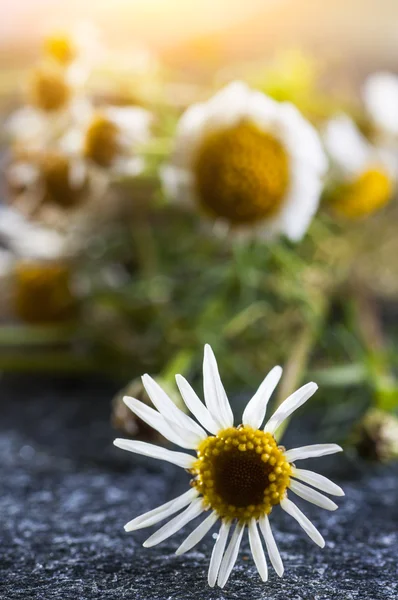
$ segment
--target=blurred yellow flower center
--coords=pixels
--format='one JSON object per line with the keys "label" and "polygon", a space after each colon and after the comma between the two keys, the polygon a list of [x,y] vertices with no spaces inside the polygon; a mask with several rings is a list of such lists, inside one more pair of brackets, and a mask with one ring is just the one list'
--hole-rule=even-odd
{"label": "blurred yellow flower center", "polygon": [[263,131],[251,122],[244,121],[232,127],[213,133],[206,137],[199,149],[194,166],[196,185],[200,201],[203,207],[214,216],[224,218],[234,225],[253,223],[273,215],[279,208],[285,195],[289,181],[289,170],[288,157],[282,144],[273,135]]}
{"label": "blurred yellow flower center", "polygon": [[66,82],[62,71],[56,68],[46,68],[37,69],[33,74],[31,82],[31,99],[33,104],[39,109],[50,112],[58,110],[64,107],[70,99],[70,89]]}
{"label": "blurred yellow flower center", "polygon": [[70,64],[76,57],[76,50],[71,40],[68,36],[63,34],[56,35],[50,36],[45,40],[44,45],[44,49],[46,54],[64,66]]}
{"label": "blurred yellow flower center", "polygon": [[335,208],[339,213],[348,218],[357,218],[371,214],[381,208],[389,202],[393,194],[393,182],[386,172],[379,169],[369,169],[361,174],[357,179],[338,188],[333,196],[332,201]]}
{"label": "blurred yellow flower center", "polygon": [[49,153],[44,157],[42,165],[42,174],[44,185],[45,201],[57,204],[63,208],[71,208],[78,204],[82,198],[82,194],[85,187],[85,181],[78,185],[74,184],[71,175],[71,167],[70,163],[66,157],[60,154],[54,153]]}
{"label": "blurred yellow flower center", "polygon": [[17,316],[24,321],[30,323],[45,323],[62,321],[72,317],[74,310],[74,302],[70,288],[70,266],[61,262],[43,262],[31,260],[18,263],[15,269],[15,311]]}
{"label": "blurred yellow flower center", "polygon": [[94,118],[89,127],[86,134],[85,145],[85,155],[101,167],[109,167],[120,151],[119,134],[119,129],[112,121],[101,115],[99,115]]}
{"label": "blurred yellow flower center", "polygon": [[283,452],[271,434],[245,426],[230,428],[220,431],[216,436],[209,437],[200,444],[198,451],[198,458],[192,470],[195,477],[192,483],[203,497],[205,505],[214,510],[223,518],[236,519],[247,521],[253,517],[258,518],[262,515],[270,513],[273,505],[278,504],[284,497],[290,480],[291,466],[286,460]]}

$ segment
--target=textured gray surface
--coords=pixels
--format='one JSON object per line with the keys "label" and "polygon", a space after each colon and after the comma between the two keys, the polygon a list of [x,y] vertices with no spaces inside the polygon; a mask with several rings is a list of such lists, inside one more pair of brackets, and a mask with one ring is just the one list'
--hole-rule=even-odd
{"label": "textured gray surface", "polygon": [[[154,529],[125,534],[122,525],[134,516],[175,496],[184,490],[189,477],[179,468],[153,461],[135,461],[134,456],[112,448],[113,433],[108,423],[109,400],[114,390],[111,385],[26,379],[4,379],[0,380],[0,598],[7,600],[39,599],[43,600],[131,599],[156,600],[197,598],[201,600],[219,599],[316,600],[392,600],[398,598],[397,574],[398,534],[398,473],[396,468],[359,471],[343,459],[311,461],[311,467],[337,478],[346,491],[346,498],[338,499],[341,508],[333,514],[297,501],[328,541],[324,550],[312,544],[294,521],[277,508],[272,515],[272,523],[285,565],[285,576],[281,581],[273,571],[267,584],[261,583],[249,554],[246,539],[234,571],[225,590],[209,589],[206,582],[206,573],[213,541],[210,534],[196,549],[178,558],[173,554],[190,527],[155,548],[145,550],[141,544]],[[305,443],[320,441],[300,426],[299,441]]]}

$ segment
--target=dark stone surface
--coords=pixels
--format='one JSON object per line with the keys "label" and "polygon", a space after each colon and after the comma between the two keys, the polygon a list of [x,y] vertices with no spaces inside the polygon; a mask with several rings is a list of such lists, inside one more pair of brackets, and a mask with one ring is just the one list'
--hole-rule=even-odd
{"label": "dark stone surface", "polygon": [[[398,470],[393,468],[359,470],[343,458],[307,461],[306,465],[337,478],[346,490],[346,497],[337,501],[342,507],[333,514],[306,504],[304,510],[319,528],[328,542],[322,551],[311,542],[292,519],[277,508],[272,516],[272,523],[285,565],[285,576],[281,581],[273,571],[267,584],[261,583],[249,554],[246,540],[226,590],[208,589],[206,579],[209,556],[213,542],[210,534],[197,548],[178,558],[173,552],[190,528],[185,529],[155,548],[145,549],[140,544],[154,529],[125,534],[122,526],[136,515],[170,499],[184,490],[189,478],[181,469],[155,461],[140,460],[111,446],[114,434],[109,425],[110,398],[115,390],[114,386],[104,383],[73,382],[3,377],[0,384],[0,598],[6,600],[40,600],[139,599],[163,600],[196,598],[200,599],[335,600],[392,600],[398,598],[397,573],[398,537]],[[299,422],[299,433],[293,443],[310,443],[318,441],[306,420]]]}

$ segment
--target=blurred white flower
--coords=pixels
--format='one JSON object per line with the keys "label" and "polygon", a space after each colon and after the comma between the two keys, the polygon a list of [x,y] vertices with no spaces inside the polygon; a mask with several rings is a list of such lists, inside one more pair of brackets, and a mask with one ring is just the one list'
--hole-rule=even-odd
{"label": "blurred white flower", "polygon": [[298,241],[303,237],[318,206],[323,184],[322,180],[327,168],[327,162],[319,136],[315,129],[292,104],[276,102],[259,91],[252,90],[243,83],[236,82],[229,85],[206,102],[191,106],[182,117],[178,125],[174,156],[171,163],[163,171],[163,179],[166,193],[177,201],[199,207],[212,218],[223,221],[232,229],[267,236],[283,234],[293,241]]}
{"label": "blurred white flower", "polygon": [[81,93],[80,89],[71,81],[67,72],[48,64],[43,64],[32,72],[26,95],[26,104],[12,113],[5,123],[5,132],[9,139],[13,151],[17,153],[25,153],[41,151],[54,145],[87,109],[88,102]]}
{"label": "blurred white flower", "polygon": [[374,123],[382,132],[388,136],[398,136],[398,76],[388,72],[378,72],[368,77],[364,85],[363,92],[364,102],[369,115]]}
{"label": "blurred white flower", "polygon": [[108,170],[110,174],[117,176],[135,176],[143,170],[145,165],[143,158],[139,156],[139,148],[150,139],[150,128],[153,116],[145,109],[138,107],[117,107],[107,106],[96,109],[92,108],[81,112],[78,125],[67,132],[60,142],[60,146],[65,153],[77,159],[86,160],[95,167]]}
{"label": "blurred white flower", "polygon": [[332,168],[331,175],[334,180],[338,182],[331,199],[337,211],[348,217],[354,218],[367,215],[379,209],[391,200],[396,189],[397,171],[397,160],[393,153],[386,149],[372,145],[361,133],[353,121],[347,115],[341,115],[329,121],[326,126],[324,134],[324,142],[331,159]]}
{"label": "blurred white flower", "polygon": [[53,32],[46,37],[44,43],[44,49],[46,56],[67,70],[69,80],[76,86],[81,86],[85,84],[93,68],[104,57],[104,50],[101,40],[100,30],[91,22],[83,21],[78,23],[69,31],[59,31]]}
{"label": "blurred white flower", "polygon": [[4,207],[0,207],[0,240],[3,245],[7,247],[8,253],[19,259],[55,260],[68,255],[68,241],[65,236],[53,230],[31,222],[18,212],[10,208]]}

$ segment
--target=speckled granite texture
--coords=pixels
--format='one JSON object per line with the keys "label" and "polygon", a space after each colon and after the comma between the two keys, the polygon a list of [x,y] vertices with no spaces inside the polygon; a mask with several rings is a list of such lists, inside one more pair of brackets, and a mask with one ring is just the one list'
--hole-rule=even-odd
{"label": "speckled granite texture", "polygon": [[[115,599],[153,600],[184,599],[307,600],[394,600],[398,599],[397,568],[398,544],[398,469],[359,470],[343,459],[312,461],[312,467],[336,478],[346,490],[346,498],[337,500],[342,508],[332,514],[307,504],[304,510],[320,529],[328,543],[323,551],[309,541],[293,520],[279,510],[274,511],[272,522],[285,564],[285,576],[281,581],[272,571],[268,584],[261,583],[249,554],[247,539],[226,590],[208,589],[206,574],[212,542],[210,535],[194,550],[178,558],[173,553],[187,531],[179,533],[156,548],[144,549],[140,543],[149,535],[149,529],[126,535],[122,526],[134,516],[163,502],[182,492],[188,478],[181,469],[155,461],[135,460],[134,456],[112,447],[114,434],[109,424],[109,400],[115,390],[110,384],[100,384],[3,377],[0,385],[0,600],[56,599],[63,600]],[[309,426],[305,418],[300,425],[299,443],[319,442],[313,433],[302,431]]]}

